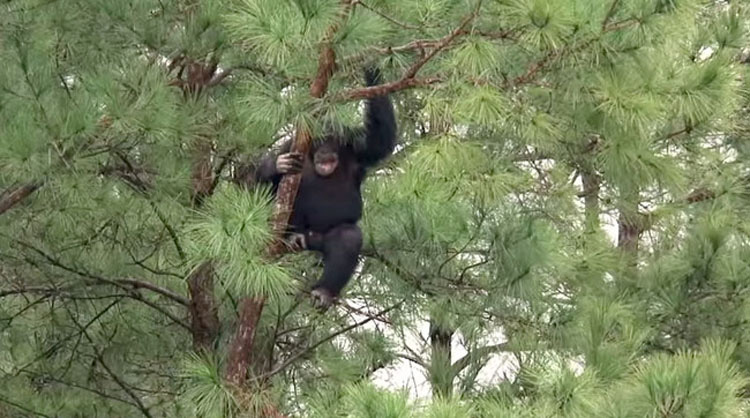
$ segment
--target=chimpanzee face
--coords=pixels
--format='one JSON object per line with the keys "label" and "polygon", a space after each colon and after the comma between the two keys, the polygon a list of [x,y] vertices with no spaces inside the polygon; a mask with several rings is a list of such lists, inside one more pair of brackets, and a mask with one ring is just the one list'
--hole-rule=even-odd
{"label": "chimpanzee face", "polygon": [[337,147],[333,144],[325,143],[316,148],[313,158],[315,172],[322,177],[327,177],[334,173],[339,163],[339,159]]}

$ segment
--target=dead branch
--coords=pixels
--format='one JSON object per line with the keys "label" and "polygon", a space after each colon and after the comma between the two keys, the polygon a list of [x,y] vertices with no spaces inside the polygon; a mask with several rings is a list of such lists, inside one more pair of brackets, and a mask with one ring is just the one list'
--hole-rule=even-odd
{"label": "dead branch", "polygon": [[30,196],[34,192],[41,187],[42,183],[40,182],[32,182],[27,184],[4,191],[0,196],[0,215],[1,215],[14,207]]}

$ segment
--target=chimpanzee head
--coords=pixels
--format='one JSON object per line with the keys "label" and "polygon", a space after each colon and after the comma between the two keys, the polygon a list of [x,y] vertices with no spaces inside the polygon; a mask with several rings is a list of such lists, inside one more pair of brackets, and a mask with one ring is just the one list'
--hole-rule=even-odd
{"label": "chimpanzee head", "polygon": [[335,172],[339,164],[339,160],[338,143],[334,141],[327,141],[318,145],[315,150],[313,157],[314,168],[317,175],[324,177],[329,176]]}

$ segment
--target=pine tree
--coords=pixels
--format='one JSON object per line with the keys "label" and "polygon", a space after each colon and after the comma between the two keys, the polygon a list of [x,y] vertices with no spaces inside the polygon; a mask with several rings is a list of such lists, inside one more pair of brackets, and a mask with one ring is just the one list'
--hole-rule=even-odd
{"label": "pine tree", "polygon": [[[749,266],[746,214],[746,5],[734,2],[687,0],[518,0],[474,1],[204,0],[62,1],[15,0],[0,8],[0,416],[291,416],[334,417],[741,416],[746,413]],[[311,308],[302,291],[321,271],[314,254],[281,254],[274,238],[294,197],[294,178],[288,179],[275,208],[264,188],[241,188],[245,167],[282,137],[295,137],[299,147],[324,130],[360,123],[360,100],[387,91],[397,104],[401,144],[395,156],[366,182],[363,262],[341,305],[321,315]],[[417,399],[382,380],[389,373],[403,373],[408,363],[425,375]],[[374,64],[383,69],[386,84],[362,88],[361,67]]]}

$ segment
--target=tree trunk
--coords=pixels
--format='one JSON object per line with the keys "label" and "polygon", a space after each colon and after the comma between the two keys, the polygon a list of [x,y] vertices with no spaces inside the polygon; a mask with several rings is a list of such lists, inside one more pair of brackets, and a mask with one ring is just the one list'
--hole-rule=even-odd
{"label": "tree trunk", "polygon": [[627,215],[621,214],[619,218],[618,243],[618,248],[625,252],[633,255],[637,254],[639,241],[640,231],[636,223],[632,220]]}
{"label": "tree trunk", "polygon": [[453,331],[443,328],[431,321],[430,326],[431,360],[429,375],[429,380],[432,386],[433,397],[439,397],[448,398],[452,395],[453,387],[452,353],[451,344]]}
{"label": "tree trunk", "polygon": [[203,351],[208,352],[212,350],[217,337],[220,324],[218,317],[218,310],[215,301],[213,291],[213,276],[214,274],[213,267],[210,262],[205,262],[192,272],[188,279],[188,284],[190,296],[190,302],[189,309],[191,317],[191,330],[193,338],[193,344],[195,351],[199,352]]}
{"label": "tree trunk", "polygon": [[587,170],[583,170],[582,175],[584,203],[585,229],[585,233],[594,233],[600,231],[600,222],[599,218],[600,214],[600,204],[599,199],[601,183],[601,179],[598,174]]}
{"label": "tree trunk", "polygon": [[260,319],[265,301],[260,298],[247,298],[242,301],[241,311],[239,318],[239,323],[235,334],[235,338],[229,348],[228,364],[226,372],[226,380],[232,384],[239,386],[243,384],[247,376],[247,370],[250,357],[253,347],[257,325]]}
{"label": "tree trunk", "polygon": [[643,231],[642,224],[638,210],[639,200],[639,192],[637,189],[631,192],[623,193],[623,201],[620,207],[618,222],[618,248],[631,257],[634,265],[637,257],[640,236]]}
{"label": "tree trunk", "polygon": [[[193,337],[193,345],[196,351],[212,351],[215,342],[219,332],[219,325],[218,310],[214,294],[214,269],[210,262],[204,262],[195,270],[191,274],[188,279],[188,286],[191,299],[189,309],[191,317],[191,329]],[[196,142],[194,152],[194,160],[192,170],[192,201],[195,208],[202,206],[205,198],[211,194],[213,188],[214,178],[212,159],[212,145],[210,139],[202,138]]]}

